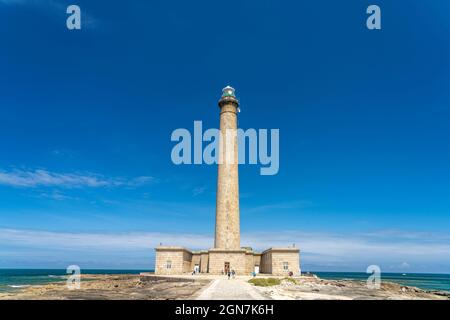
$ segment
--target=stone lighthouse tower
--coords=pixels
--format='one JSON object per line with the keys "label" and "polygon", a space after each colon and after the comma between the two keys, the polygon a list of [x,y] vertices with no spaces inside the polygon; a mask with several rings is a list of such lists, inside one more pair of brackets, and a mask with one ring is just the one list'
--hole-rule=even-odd
{"label": "stone lighthouse tower", "polygon": [[221,136],[219,142],[219,154],[216,207],[216,217],[214,247],[209,249],[192,251],[182,246],[161,245],[155,248],[156,253],[155,270],[155,275],[173,275],[198,273],[221,274],[226,274],[231,271],[235,271],[239,275],[248,275],[252,273],[261,273],[286,276],[291,275],[300,275],[300,250],[296,247],[273,247],[257,253],[250,247],[241,247],[240,240],[240,219],[239,196],[237,116],[239,109],[239,102],[235,95],[235,91],[232,87],[228,86],[223,89],[219,102],[220,114],[220,128]]}
{"label": "stone lighthouse tower", "polygon": [[228,86],[223,89],[222,97],[219,101],[220,115],[220,126],[221,138],[219,144],[219,158],[217,188],[216,211],[215,240],[214,247],[218,249],[236,250],[240,248],[239,188],[238,169],[238,151],[237,128],[237,115],[239,108],[239,102],[236,98],[235,91],[232,87]]}

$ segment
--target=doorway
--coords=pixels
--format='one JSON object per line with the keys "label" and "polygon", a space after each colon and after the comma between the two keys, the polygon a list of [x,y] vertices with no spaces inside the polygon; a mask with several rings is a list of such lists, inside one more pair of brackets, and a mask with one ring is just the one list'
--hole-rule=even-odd
{"label": "doorway", "polygon": [[255,265],[254,268],[254,272],[255,274],[259,274],[259,265]]}
{"label": "doorway", "polygon": [[229,262],[225,262],[224,265],[224,273],[227,274],[228,274],[229,271],[230,273],[230,264]]}

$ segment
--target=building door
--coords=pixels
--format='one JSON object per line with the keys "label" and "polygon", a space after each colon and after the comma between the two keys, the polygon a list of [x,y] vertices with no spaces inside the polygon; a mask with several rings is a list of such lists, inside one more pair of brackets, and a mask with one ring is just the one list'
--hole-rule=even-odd
{"label": "building door", "polygon": [[200,268],[198,264],[197,263],[194,267],[194,273],[196,274],[200,272]]}
{"label": "building door", "polygon": [[225,262],[224,265],[224,271],[226,275],[229,271],[230,273],[230,264],[229,262]]}
{"label": "building door", "polygon": [[254,273],[257,274],[259,274],[259,265],[255,265],[254,269]]}

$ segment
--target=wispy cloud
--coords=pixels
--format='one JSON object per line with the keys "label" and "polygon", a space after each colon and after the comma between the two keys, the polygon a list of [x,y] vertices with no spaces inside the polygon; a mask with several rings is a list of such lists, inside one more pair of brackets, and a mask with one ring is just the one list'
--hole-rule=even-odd
{"label": "wispy cloud", "polygon": [[60,173],[52,172],[45,170],[39,169],[37,170],[16,170],[8,171],[0,170],[0,185],[25,188],[44,187],[78,188],[85,187],[97,188],[102,187],[118,187],[122,186],[129,187],[136,187],[155,181],[154,177],[142,176],[129,179],[123,178],[112,178],[103,176],[98,174],[88,173],[81,174],[77,173]]}
{"label": "wispy cloud", "polygon": [[160,233],[156,232],[144,233],[78,233],[53,232],[7,229],[0,229],[0,244],[9,244],[44,247],[50,249],[69,249],[120,250],[128,250],[151,249],[160,243],[167,244],[175,244],[187,246],[194,248],[201,248],[210,246],[212,238],[206,235],[184,234],[180,233],[176,234]]}
{"label": "wispy cloud", "polygon": [[203,194],[206,190],[207,188],[204,186],[200,187],[195,187],[192,191],[193,195],[196,196]]}
{"label": "wispy cloud", "polygon": [[47,193],[48,192],[44,192],[39,195],[40,198],[50,199],[58,201],[69,200],[73,200],[78,199],[64,194],[60,192],[55,190],[55,191]]}
{"label": "wispy cloud", "polygon": [[[433,241],[418,238],[411,240],[406,237],[392,241],[380,241],[379,237],[356,234],[347,235],[292,231],[281,232],[257,232],[243,233],[241,241],[243,245],[249,245],[259,250],[279,246],[290,246],[294,241],[301,250],[301,257],[304,268],[313,269],[354,270],[372,264],[378,264],[388,271],[405,269],[432,272],[434,268],[441,268],[440,272],[450,272],[450,243],[443,241],[440,235],[433,237]],[[153,248],[159,244],[184,246],[193,249],[210,248],[213,243],[213,236],[206,234],[174,233],[161,233],[157,232],[139,233],[73,233],[4,229],[0,229],[0,247],[14,246],[15,248],[24,247],[30,248],[34,252],[42,251],[47,254],[55,249],[55,257],[61,252],[81,252],[91,254],[97,252],[105,255],[120,252],[134,253],[136,257],[144,258],[148,255],[153,254]],[[74,260],[82,259],[82,255],[78,254]],[[108,263],[107,257],[103,257],[102,263]],[[0,254],[0,259],[6,258]]]}
{"label": "wispy cloud", "polygon": [[68,149],[64,149],[64,148],[62,149],[55,149],[50,152],[50,154],[56,157],[65,158],[69,158],[71,159],[76,157],[77,153],[78,152]]}
{"label": "wispy cloud", "polygon": [[250,208],[246,208],[246,213],[256,213],[272,211],[277,210],[282,210],[301,209],[313,206],[312,202],[308,201],[298,200],[300,201],[290,201],[267,204],[256,206]]}

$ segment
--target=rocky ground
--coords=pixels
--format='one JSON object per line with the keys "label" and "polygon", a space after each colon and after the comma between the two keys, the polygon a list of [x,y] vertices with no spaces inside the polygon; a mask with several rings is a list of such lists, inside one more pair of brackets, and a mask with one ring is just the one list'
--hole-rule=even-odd
{"label": "rocky ground", "polygon": [[81,300],[144,300],[189,299],[200,289],[210,282],[208,281],[182,282],[154,281],[152,282],[141,282],[139,275],[82,275],[81,288],[77,290],[69,290],[64,282],[59,282],[38,286],[28,287],[13,293],[4,293],[0,294],[0,300]]}
{"label": "rocky ground", "polygon": [[280,285],[265,287],[256,287],[260,293],[271,299],[294,300],[415,300],[419,299],[432,300],[445,300],[450,299],[450,292],[434,292],[422,290],[414,287],[408,287],[393,283],[387,282],[383,282],[380,289],[368,289],[365,282],[360,281],[338,280],[325,280],[312,277],[305,277],[292,281],[282,280]]}
{"label": "rocky ground", "polygon": [[239,277],[229,280],[222,276],[185,276],[171,279],[170,281],[164,280],[141,281],[140,275],[83,275],[80,290],[69,290],[64,282],[60,282],[24,288],[18,291],[7,293],[0,293],[0,300],[75,300],[79,299],[86,300],[144,300],[189,299],[225,299],[229,300],[250,299],[313,300],[351,300],[355,299],[400,300],[422,299],[443,300],[450,299],[450,292],[432,292],[387,282],[383,282],[380,290],[371,290],[367,288],[365,282],[342,280],[325,280],[314,277],[305,277],[287,280],[281,279],[280,284],[264,287],[251,285],[248,281],[251,277]]}

